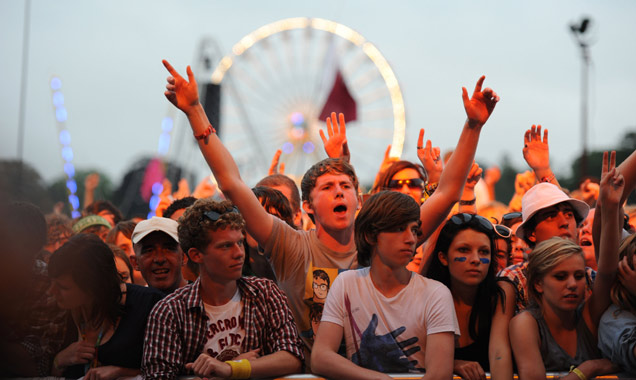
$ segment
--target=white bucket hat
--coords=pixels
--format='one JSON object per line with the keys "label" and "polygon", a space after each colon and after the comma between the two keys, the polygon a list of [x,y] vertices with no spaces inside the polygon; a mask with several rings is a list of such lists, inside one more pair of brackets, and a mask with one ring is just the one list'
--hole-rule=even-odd
{"label": "white bucket hat", "polygon": [[151,217],[153,218],[139,222],[136,226],[132,234],[131,239],[134,244],[138,243],[149,234],[156,231],[164,232],[172,238],[179,244],[177,228],[178,228],[178,222],[169,218],[157,217]]}
{"label": "white bucket hat", "polygon": [[528,221],[539,211],[563,202],[569,203],[577,215],[579,221],[584,220],[589,212],[589,206],[584,202],[570,197],[566,194],[557,186],[551,183],[546,182],[537,184],[528,190],[524,195],[522,199],[522,223],[517,227],[516,236],[523,239],[525,235],[525,227]]}

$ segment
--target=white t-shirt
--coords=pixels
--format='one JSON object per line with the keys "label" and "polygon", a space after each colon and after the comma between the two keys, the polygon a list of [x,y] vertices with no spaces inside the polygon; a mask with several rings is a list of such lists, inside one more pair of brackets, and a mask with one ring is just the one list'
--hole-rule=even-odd
{"label": "white t-shirt", "polygon": [[454,332],[458,337],[460,333],[451,294],[447,287],[437,281],[412,273],[408,285],[393,297],[387,298],[376,289],[371,280],[369,267],[341,273],[334,282],[328,295],[321,322],[330,322],[343,326],[346,345],[347,357],[355,363],[363,367],[385,373],[422,372],[424,368],[427,335],[443,332]]}
{"label": "white t-shirt", "polygon": [[228,303],[219,306],[215,306],[204,303],[205,310],[208,318],[207,324],[206,335],[207,340],[204,346],[203,352],[221,361],[231,360],[241,354],[241,345],[246,335],[244,326],[243,305],[238,287],[233,297]]}

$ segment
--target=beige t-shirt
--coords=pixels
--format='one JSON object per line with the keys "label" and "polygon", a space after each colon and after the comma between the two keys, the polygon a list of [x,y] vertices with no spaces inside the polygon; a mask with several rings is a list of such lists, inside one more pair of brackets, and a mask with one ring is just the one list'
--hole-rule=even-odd
{"label": "beige t-shirt", "polygon": [[315,230],[306,231],[294,230],[278,218],[274,218],[271,238],[265,248],[278,280],[279,286],[287,295],[291,309],[301,337],[307,348],[311,349],[317,326],[322,316],[322,310],[328,291],[336,277],[343,271],[357,267],[357,250],[344,253],[336,252],[328,248],[319,241]]}

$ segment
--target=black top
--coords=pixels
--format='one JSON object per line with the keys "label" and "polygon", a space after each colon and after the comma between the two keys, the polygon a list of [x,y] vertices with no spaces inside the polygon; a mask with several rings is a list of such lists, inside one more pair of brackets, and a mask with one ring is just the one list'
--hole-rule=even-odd
{"label": "black top", "polygon": [[[112,365],[127,368],[140,369],[142,358],[145,329],[148,317],[153,307],[164,295],[155,289],[130,284],[126,284],[127,291],[124,312],[112,337],[98,348],[98,361],[100,366]],[[77,329],[69,312],[67,333],[64,347],[78,340]],[[64,376],[70,378],[78,378],[84,376],[85,364],[68,367],[64,372]]]}
{"label": "black top", "polygon": [[456,347],[454,352],[455,354],[454,358],[457,360],[471,361],[475,361],[479,363],[482,368],[485,372],[490,372],[489,363],[488,353],[489,345],[489,337],[485,337],[485,339],[482,338],[475,341],[467,346],[461,347]]}

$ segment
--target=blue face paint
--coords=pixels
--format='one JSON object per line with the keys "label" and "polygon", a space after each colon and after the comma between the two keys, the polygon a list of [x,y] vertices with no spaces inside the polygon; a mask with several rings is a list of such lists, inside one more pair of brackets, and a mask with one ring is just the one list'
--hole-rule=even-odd
{"label": "blue face paint", "polygon": [[456,257],[455,256],[454,261],[459,262],[465,262],[467,259],[467,257]]}
{"label": "blue face paint", "polygon": [[480,262],[483,264],[488,264],[490,263],[490,259],[486,258],[480,258]]}

